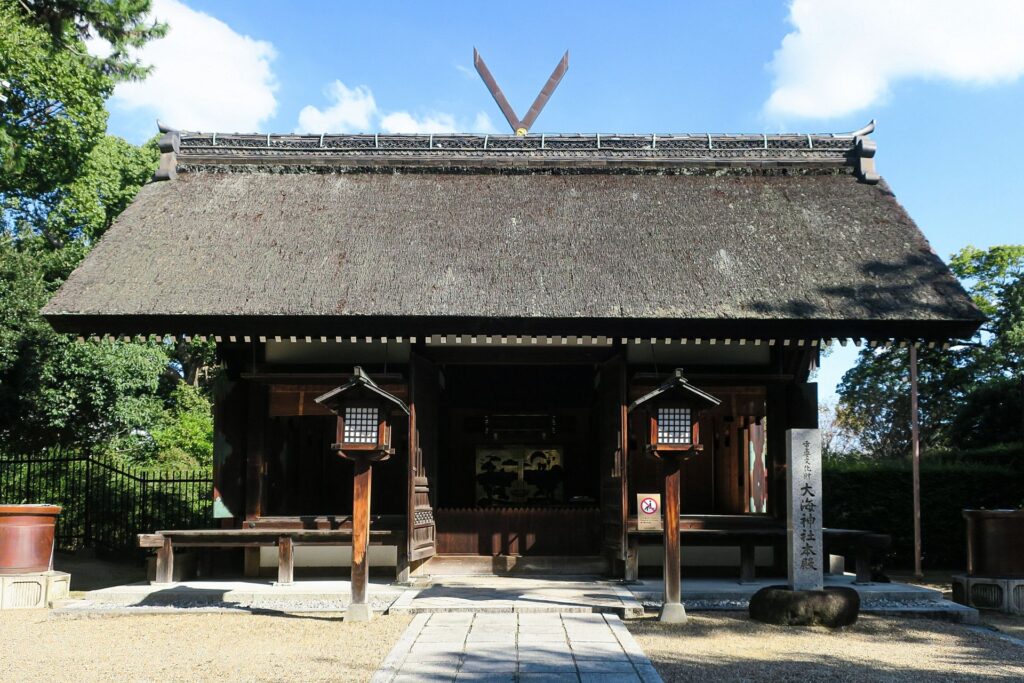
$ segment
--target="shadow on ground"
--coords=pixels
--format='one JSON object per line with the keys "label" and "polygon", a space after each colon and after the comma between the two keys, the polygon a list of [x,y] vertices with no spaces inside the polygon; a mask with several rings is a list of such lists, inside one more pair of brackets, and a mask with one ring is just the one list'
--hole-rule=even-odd
{"label": "shadow on ground", "polygon": [[955,624],[925,619],[864,616],[853,626],[834,630],[818,627],[778,627],[753,622],[745,615],[695,614],[686,625],[666,626],[651,618],[626,623],[628,627],[666,681],[770,680],[775,681],[944,681],[952,679],[986,681],[1024,680],[1024,647],[1016,647],[997,637]]}
{"label": "shadow on ground", "polygon": [[76,592],[94,590],[138,582],[146,580],[146,570],[144,565],[137,561],[114,561],[97,558],[91,551],[80,551],[76,553],[63,553],[59,552],[54,554],[54,569],[71,574],[71,590]]}

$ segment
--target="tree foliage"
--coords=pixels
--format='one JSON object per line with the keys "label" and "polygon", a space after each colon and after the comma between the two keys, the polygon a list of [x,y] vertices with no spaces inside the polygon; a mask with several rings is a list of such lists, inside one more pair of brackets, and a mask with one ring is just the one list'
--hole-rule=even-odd
{"label": "tree foliage", "polygon": [[[28,216],[33,213],[32,203],[61,185],[71,181],[105,129],[107,117],[103,102],[112,91],[115,81],[74,53],[56,47],[46,30],[27,21],[24,12],[15,1],[0,0],[0,79],[10,84],[3,89],[8,101],[0,106],[0,192],[5,198],[5,210],[19,210]],[[84,45],[78,40],[79,46],[84,53]]]}
{"label": "tree foliage", "polygon": [[[149,0],[0,0],[0,78],[10,83],[5,104],[0,104],[0,299],[0,449],[30,453],[53,445],[124,450],[137,460],[202,463],[211,462],[212,424],[204,369],[213,363],[212,345],[197,343],[78,342],[71,336],[55,333],[38,311],[154,173],[159,156],[154,140],[140,147],[106,134],[105,100],[118,80],[143,76],[146,69],[128,57],[127,50],[163,33],[163,27],[144,24]],[[89,56],[83,41],[95,36],[111,44],[107,58]]]}
{"label": "tree foliage", "polygon": [[[45,29],[57,50],[69,52],[104,74],[118,80],[137,80],[148,74],[149,69],[130,55],[130,48],[139,48],[149,41],[166,35],[167,25],[146,22],[151,0],[17,0],[24,13],[26,22]],[[96,57],[82,51],[79,43],[91,39],[101,40],[108,48],[106,57]]]}
{"label": "tree foliage", "polygon": [[[922,447],[976,448],[1024,439],[1024,249],[1024,245],[1005,245],[984,250],[969,246],[953,255],[950,266],[989,320],[973,339],[958,342],[949,349],[919,349],[920,422]],[[858,437],[862,450],[880,457],[897,457],[910,452],[909,350],[896,348],[862,350],[857,363],[845,376],[838,390],[837,422]]]}

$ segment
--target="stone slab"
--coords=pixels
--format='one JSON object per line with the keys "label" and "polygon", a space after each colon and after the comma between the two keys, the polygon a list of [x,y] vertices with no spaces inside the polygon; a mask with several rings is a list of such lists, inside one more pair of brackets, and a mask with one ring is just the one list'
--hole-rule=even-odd
{"label": "stone slab", "polygon": [[[396,683],[409,680],[534,681],[637,681],[661,683],[661,678],[619,618],[611,614],[471,614],[468,621],[464,615],[440,612],[418,614],[372,679],[374,683]],[[436,642],[438,635],[447,628],[466,635],[465,643]],[[550,639],[556,623],[570,641]],[[511,637],[499,642],[484,639],[499,631]],[[547,633],[531,632],[533,625],[547,629]],[[480,641],[472,640],[473,632],[482,634]],[[580,637],[574,643],[572,633]]]}

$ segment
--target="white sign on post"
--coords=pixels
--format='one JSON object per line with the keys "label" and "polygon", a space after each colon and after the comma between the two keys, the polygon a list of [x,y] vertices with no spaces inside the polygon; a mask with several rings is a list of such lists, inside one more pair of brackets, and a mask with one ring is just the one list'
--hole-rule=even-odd
{"label": "white sign on post", "polygon": [[791,429],[786,431],[787,445],[787,541],[788,579],[789,587],[794,590],[821,590],[823,586],[823,573],[824,565],[822,525],[821,445],[820,432],[816,429]]}
{"label": "white sign on post", "polygon": [[663,523],[661,509],[661,495],[656,493],[650,494],[637,494],[637,526],[638,530],[663,530]]}

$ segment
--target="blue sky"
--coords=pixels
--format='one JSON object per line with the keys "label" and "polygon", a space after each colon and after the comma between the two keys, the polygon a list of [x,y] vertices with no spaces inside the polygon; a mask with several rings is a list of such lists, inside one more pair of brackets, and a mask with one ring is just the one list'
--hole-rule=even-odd
{"label": "blue sky", "polygon": [[[477,46],[514,107],[522,116],[565,49],[570,51],[570,70],[531,132],[639,133],[844,132],[877,118],[878,168],[943,259],[962,246],[1024,242],[1024,171],[1015,158],[1024,100],[1024,2],[989,0],[965,3],[916,0],[859,2],[738,0],[698,2],[445,2],[271,2],[267,0],[155,0],[155,13],[172,24],[169,38],[140,55],[157,69],[146,83],[121,87],[111,102],[110,131],[139,143],[154,133],[157,116],[180,128],[249,132],[420,130],[507,131],[504,119],[472,68],[472,47]],[[824,360],[820,378],[826,399],[855,355],[850,346]]]}

